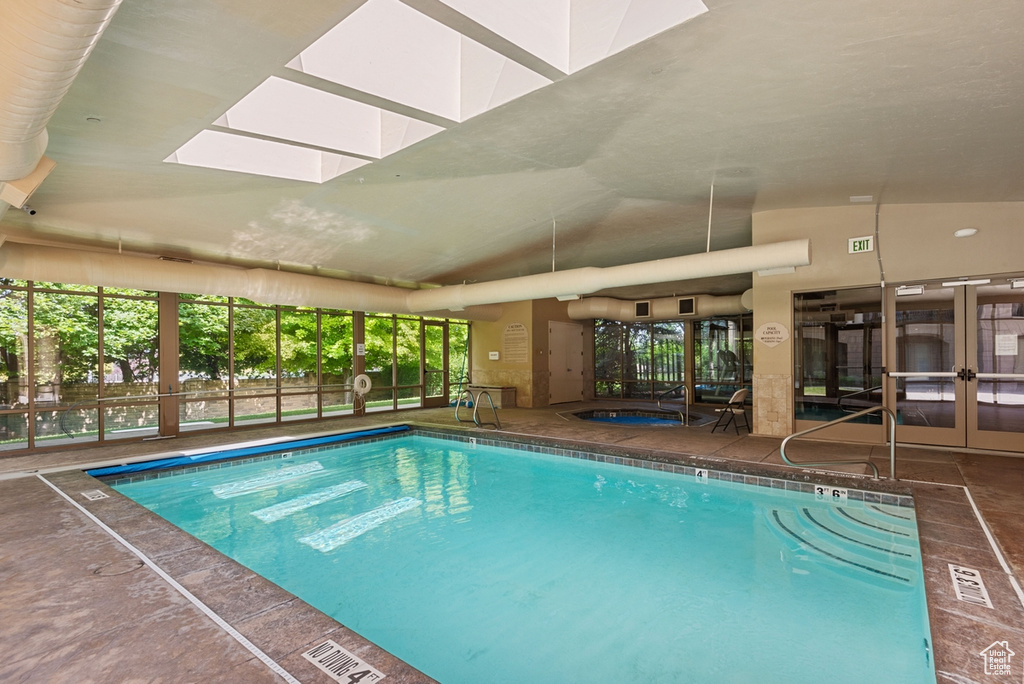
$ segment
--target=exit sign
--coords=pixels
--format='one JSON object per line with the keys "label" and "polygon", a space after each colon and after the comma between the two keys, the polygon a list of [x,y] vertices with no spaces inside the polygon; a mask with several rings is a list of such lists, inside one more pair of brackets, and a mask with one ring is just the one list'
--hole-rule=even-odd
{"label": "exit sign", "polygon": [[864,236],[866,237],[849,238],[849,253],[854,254],[852,253],[873,252],[873,236]]}

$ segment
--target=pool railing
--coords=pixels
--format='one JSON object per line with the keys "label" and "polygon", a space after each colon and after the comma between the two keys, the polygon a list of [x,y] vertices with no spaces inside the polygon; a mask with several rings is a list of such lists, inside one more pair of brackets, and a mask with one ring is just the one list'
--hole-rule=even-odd
{"label": "pool railing", "polygon": [[857,461],[839,460],[816,462],[793,462],[787,457],[785,450],[788,443],[793,440],[838,424],[850,421],[877,412],[883,412],[889,419],[889,432],[890,468],[889,475],[891,479],[896,480],[895,467],[895,435],[896,417],[892,410],[886,407],[879,405],[856,412],[790,435],[785,438],[780,446],[780,456],[785,463],[794,467],[822,467],[830,465],[838,465],[859,464],[868,465],[873,471],[873,479],[879,479],[880,475],[877,467],[872,461]]}

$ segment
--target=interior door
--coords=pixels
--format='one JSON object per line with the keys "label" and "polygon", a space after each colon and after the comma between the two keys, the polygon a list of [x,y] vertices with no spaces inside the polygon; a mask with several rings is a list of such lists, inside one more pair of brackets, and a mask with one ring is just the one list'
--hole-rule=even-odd
{"label": "interior door", "polygon": [[891,341],[894,363],[889,373],[890,406],[894,399],[898,417],[897,438],[899,442],[1020,451],[1024,443],[1024,302],[1024,287],[1014,287],[1015,282],[1024,286],[1024,280],[1002,276],[965,282],[952,281],[897,288],[891,300],[894,311]]}
{"label": "interior door", "polygon": [[421,366],[423,370],[423,407],[442,407],[448,405],[448,357],[447,342],[444,323],[423,320],[421,327]]}
{"label": "interior door", "polygon": [[549,321],[549,404],[579,401],[583,399],[583,328],[582,324]]}

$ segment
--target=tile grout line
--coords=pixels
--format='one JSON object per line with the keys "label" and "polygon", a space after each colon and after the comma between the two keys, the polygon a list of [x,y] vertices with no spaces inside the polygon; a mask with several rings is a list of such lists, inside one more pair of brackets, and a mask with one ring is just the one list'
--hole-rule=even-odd
{"label": "tile grout line", "polygon": [[1022,590],[990,531],[966,484],[963,489],[980,524],[987,538],[1011,584],[1023,608],[1024,606],[1024,592]]}
{"label": "tile grout line", "polygon": [[36,477],[86,516],[128,550],[134,554],[159,576],[251,653],[289,684],[302,684],[293,676],[199,599],[171,577],[142,552],[131,544],[92,513],[40,474],[36,474]]}

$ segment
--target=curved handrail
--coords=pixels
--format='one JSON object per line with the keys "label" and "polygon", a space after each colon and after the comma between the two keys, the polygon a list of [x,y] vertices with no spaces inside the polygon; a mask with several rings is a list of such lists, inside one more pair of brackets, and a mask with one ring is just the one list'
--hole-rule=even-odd
{"label": "curved handrail", "polygon": [[851,410],[842,405],[845,400],[863,394],[867,394],[873,392],[877,392],[883,390],[883,385],[876,386],[864,389],[844,395],[838,398],[836,404],[838,408],[848,413]]}
{"label": "curved handrail", "polygon": [[890,478],[895,480],[895,436],[896,416],[889,408],[879,405],[862,410],[787,436],[780,446],[780,455],[785,463],[794,467],[820,467],[830,465],[862,464],[867,465],[874,471],[873,479],[879,479],[880,475],[877,467],[870,461],[851,461],[847,460],[797,463],[792,461],[786,456],[785,447],[792,440],[819,431],[837,424],[850,421],[859,417],[878,412],[884,412],[889,419],[890,473]]}
{"label": "curved handrail", "polygon": [[682,420],[682,424],[685,426],[689,426],[689,408],[688,389],[684,383],[663,392],[657,396],[657,404],[659,409],[663,409],[662,404],[662,399],[666,397],[669,393],[675,392],[681,389],[683,392],[683,397],[685,409],[685,418],[682,412],[679,413]]}
{"label": "curved handrail", "polygon": [[[474,424],[479,427],[492,426],[499,430],[502,429],[498,415],[492,399],[489,393],[485,390],[481,390],[474,394],[471,390],[467,389],[460,394],[455,407],[455,417],[458,422],[463,422],[458,411],[462,405],[463,400],[468,394],[473,403],[473,412],[472,417]],[[482,423],[479,418],[480,398],[486,396],[492,412],[495,422]]]}
{"label": "curved handrail", "polygon": [[459,410],[462,405],[463,400],[466,396],[468,394],[471,401],[473,399],[473,395],[470,390],[466,389],[461,392],[457,401],[455,408],[455,418],[457,422],[463,422],[459,414]]}

